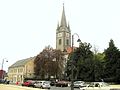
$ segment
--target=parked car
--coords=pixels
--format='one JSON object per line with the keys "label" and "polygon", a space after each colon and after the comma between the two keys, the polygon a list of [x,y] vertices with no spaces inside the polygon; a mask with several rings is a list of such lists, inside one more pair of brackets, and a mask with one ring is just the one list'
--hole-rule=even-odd
{"label": "parked car", "polygon": [[3,83],[1,84],[5,83],[5,80],[4,79],[0,79],[0,83]]}
{"label": "parked car", "polygon": [[0,84],[9,84],[10,81],[5,79],[0,79]]}
{"label": "parked car", "polygon": [[51,81],[50,84],[51,86],[55,86],[56,85],[56,81]]}
{"label": "parked car", "polygon": [[8,80],[6,80],[5,84],[9,84],[11,82]]}
{"label": "parked car", "polygon": [[110,90],[112,88],[109,86],[110,85],[104,82],[91,82],[88,86],[84,87],[81,87],[80,90]]}
{"label": "parked car", "polygon": [[60,81],[56,82],[56,87],[67,87],[68,85],[68,81]]}
{"label": "parked car", "polygon": [[76,88],[85,87],[86,85],[87,84],[83,81],[75,81],[73,84],[75,89]]}
{"label": "parked car", "polygon": [[36,87],[44,89],[50,89],[50,81],[37,81],[34,83],[34,87]]}
{"label": "parked car", "polygon": [[29,80],[27,81],[23,83],[22,82],[22,86],[34,87],[34,85],[35,81]]}

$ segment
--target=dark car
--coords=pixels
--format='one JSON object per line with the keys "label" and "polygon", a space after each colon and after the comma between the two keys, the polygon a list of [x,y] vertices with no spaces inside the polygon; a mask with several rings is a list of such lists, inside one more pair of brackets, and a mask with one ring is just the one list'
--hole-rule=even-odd
{"label": "dark car", "polygon": [[56,81],[51,81],[50,84],[51,86],[55,86],[56,85]]}
{"label": "dark car", "polygon": [[4,81],[4,79],[0,79],[0,84],[9,84],[10,82],[10,81],[5,79]]}
{"label": "dark car", "polygon": [[0,79],[0,83],[3,83],[1,84],[5,83],[5,80],[4,79]]}
{"label": "dark car", "polygon": [[34,85],[35,81],[27,81],[23,83],[22,86],[34,87]]}
{"label": "dark car", "polygon": [[66,81],[59,81],[57,82],[56,83],[56,87],[67,87],[68,86],[68,82]]}

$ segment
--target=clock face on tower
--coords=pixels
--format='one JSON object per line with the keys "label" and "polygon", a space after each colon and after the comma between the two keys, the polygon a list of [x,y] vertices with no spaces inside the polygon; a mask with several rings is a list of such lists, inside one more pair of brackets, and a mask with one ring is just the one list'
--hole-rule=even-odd
{"label": "clock face on tower", "polygon": [[66,37],[69,37],[69,33],[66,33]]}
{"label": "clock face on tower", "polygon": [[62,33],[58,33],[58,37],[62,37]]}

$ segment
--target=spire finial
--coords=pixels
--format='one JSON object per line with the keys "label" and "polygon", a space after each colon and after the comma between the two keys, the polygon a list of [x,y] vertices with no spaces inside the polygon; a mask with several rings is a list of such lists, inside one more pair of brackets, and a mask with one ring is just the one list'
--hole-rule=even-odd
{"label": "spire finial", "polygon": [[59,23],[58,21],[57,28],[58,30],[59,28]]}
{"label": "spire finial", "polygon": [[63,9],[61,21],[61,26],[67,26],[65,13],[64,6],[64,2],[63,4]]}

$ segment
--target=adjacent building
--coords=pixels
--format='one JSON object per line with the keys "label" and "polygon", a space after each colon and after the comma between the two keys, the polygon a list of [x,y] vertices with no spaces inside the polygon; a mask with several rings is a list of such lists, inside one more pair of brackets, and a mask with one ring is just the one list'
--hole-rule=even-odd
{"label": "adjacent building", "polygon": [[35,57],[31,57],[26,59],[25,59],[17,61],[17,62],[12,65],[8,68],[8,80],[12,81],[14,83],[18,82],[18,81],[22,83],[23,83],[24,79],[27,78],[33,78],[34,76],[34,61]]}
{"label": "adjacent building", "polygon": [[0,79],[3,79],[5,77],[6,73],[4,70],[0,70]]}

